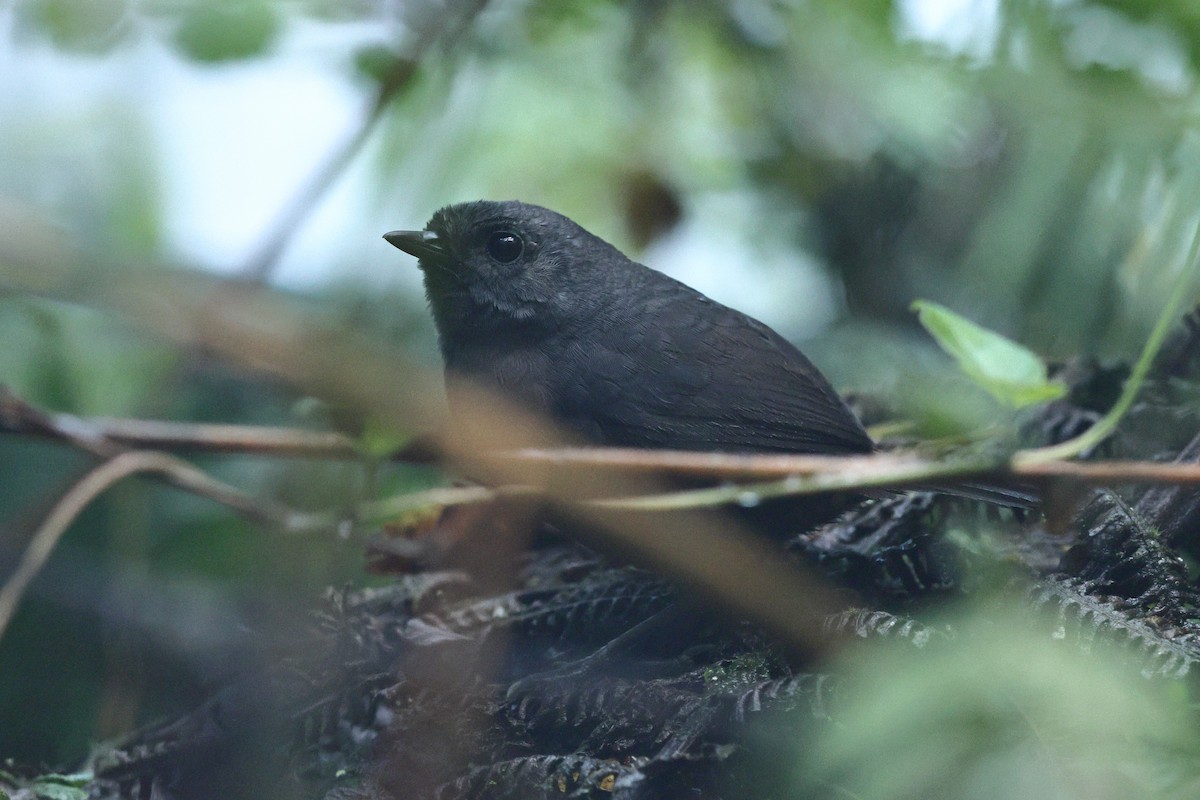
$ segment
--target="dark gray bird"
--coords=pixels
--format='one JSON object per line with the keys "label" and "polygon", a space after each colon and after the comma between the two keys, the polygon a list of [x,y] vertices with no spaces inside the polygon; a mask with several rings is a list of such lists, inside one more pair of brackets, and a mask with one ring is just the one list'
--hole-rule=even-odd
{"label": "dark gray bird", "polygon": [[708,451],[848,454],[872,452],[874,443],[825,378],[800,351],[767,326],[629,258],[563,215],[526,203],[481,201],[448,206],[435,213],[424,231],[392,231],[383,238],[419,259],[447,370],[498,389],[604,445]]}

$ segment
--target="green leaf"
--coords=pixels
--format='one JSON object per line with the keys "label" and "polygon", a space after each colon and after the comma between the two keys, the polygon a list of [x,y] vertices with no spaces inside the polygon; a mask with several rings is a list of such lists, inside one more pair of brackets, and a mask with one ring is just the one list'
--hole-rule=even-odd
{"label": "green leaf", "polygon": [[968,376],[1000,402],[1015,408],[1056,399],[1066,394],[1067,388],[1062,382],[1048,380],[1046,366],[1034,353],[1019,344],[982,327],[938,304],[926,301],[916,301],[912,305],[921,323],[945,351],[955,358],[961,368]]}
{"label": "green leaf", "polygon": [[28,787],[41,800],[85,800],[88,796],[88,791],[85,787],[90,776],[84,773],[74,775],[62,775],[56,774],[44,775]]}
{"label": "green leaf", "polygon": [[44,783],[40,782],[30,787],[38,798],[44,800],[87,800],[88,793],[85,789],[53,783]]}
{"label": "green leaf", "polygon": [[176,33],[175,40],[181,51],[191,59],[201,62],[217,62],[244,59],[263,54],[279,33],[280,21],[270,6],[261,0],[220,0],[222,1],[195,4],[185,15]]}
{"label": "green leaf", "polygon": [[18,20],[21,25],[50,40],[54,46],[64,51],[94,55],[104,54],[126,41],[133,30],[127,2],[123,0],[42,0],[38,2],[17,5]]}
{"label": "green leaf", "polygon": [[37,779],[39,783],[48,783],[79,788],[86,788],[89,783],[95,778],[94,774],[89,770],[69,774],[55,773],[51,773],[43,775]]}
{"label": "green leaf", "polygon": [[401,430],[374,415],[368,415],[364,421],[358,442],[365,452],[372,456],[379,458],[385,458],[398,450],[412,439],[412,433]]}
{"label": "green leaf", "polygon": [[382,83],[406,77],[417,67],[414,63],[395,52],[393,48],[381,45],[372,45],[359,50],[355,55],[354,66],[357,73],[377,83]]}

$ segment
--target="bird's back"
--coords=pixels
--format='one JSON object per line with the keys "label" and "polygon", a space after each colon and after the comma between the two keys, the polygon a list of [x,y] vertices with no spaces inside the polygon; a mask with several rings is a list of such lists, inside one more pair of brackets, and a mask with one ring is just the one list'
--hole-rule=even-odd
{"label": "bird's back", "polygon": [[572,332],[547,349],[556,353],[546,361],[560,368],[548,393],[554,415],[596,440],[608,445],[739,452],[868,453],[874,446],[860,424],[815,366],[796,348],[764,324],[716,302],[681,283],[641,265],[627,261],[635,285],[589,322],[587,330]]}

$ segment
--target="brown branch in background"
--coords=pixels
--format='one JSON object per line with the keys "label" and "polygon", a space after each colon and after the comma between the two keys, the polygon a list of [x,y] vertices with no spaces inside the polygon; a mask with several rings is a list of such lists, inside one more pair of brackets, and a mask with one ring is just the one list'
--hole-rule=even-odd
{"label": "brown branch in background", "polygon": [[258,247],[242,268],[240,274],[244,280],[257,284],[266,283],[284,250],[301,225],[357,156],[370,138],[391,102],[410,85],[419,64],[433,44],[440,40],[446,46],[451,46],[466,32],[471,22],[486,4],[486,0],[471,0],[460,9],[453,3],[448,3],[442,17],[442,30],[425,32],[407,57],[396,59],[389,71],[379,79],[378,89],[357,129],[343,142],[339,143],[286,205]]}
{"label": "brown branch in background", "polygon": [[1174,484],[1183,485],[1200,484],[1200,464],[1180,462],[1113,461],[1082,462],[1074,461],[1045,461],[1047,462],[1013,465],[1009,474],[1028,479],[1061,478],[1091,485],[1132,484]]}
{"label": "brown branch in background", "polygon": [[34,406],[18,396],[5,386],[0,385],[0,429],[7,433],[47,437],[64,441],[99,458],[106,459],[120,454],[126,448],[109,440],[89,421],[82,418],[48,412]]}
{"label": "brown branch in background", "polygon": [[376,96],[358,129],[345,141],[339,144],[286,205],[254,253],[240,271],[245,280],[260,284],[268,280],[284,250],[301,225],[328,191],[358,154],[370,137],[391,100],[407,84],[407,80],[415,71],[415,65],[408,61],[399,61],[392,74],[381,82]]}
{"label": "brown branch in background", "polygon": [[0,590],[0,638],[3,635],[29,585],[45,564],[61,537],[84,509],[98,496],[123,478],[140,473],[156,473],[167,477],[172,484],[214,499],[248,514],[262,514],[262,507],[244,493],[215,481],[199,470],[173,456],[159,452],[130,450],[118,453],[88,472],[63,495],[34,533],[15,570]]}
{"label": "brown branch in background", "polygon": [[[125,443],[108,437],[104,423],[65,414],[52,414],[34,406],[0,385],[0,430],[11,433],[34,435],[60,440],[98,458],[110,460],[133,451]],[[307,528],[307,516],[276,502],[256,497],[216,479],[185,461],[160,452],[162,468],[151,470],[161,476],[167,484],[225,505],[253,521],[276,526],[289,531]]]}
{"label": "brown branch in background", "polygon": [[0,639],[4,633],[29,585],[43,567],[62,536],[82,511],[100,494],[122,479],[135,474],[155,474],[175,488],[215,501],[256,522],[267,524],[292,532],[334,527],[338,522],[327,515],[302,514],[274,501],[258,498],[216,479],[194,466],[170,454],[149,450],[135,450],[107,437],[104,427],[72,415],[48,413],[31,405],[0,385],[0,429],[11,433],[40,435],[63,441],[105,461],[86,474],[63,495],[35,531],[14,572],[0,589]]}
{"label": "brown branch in background", "polygon": [[354,460],[363,458],[364,454],[349,437],[333,431],[314,431],[295,428],[223,424],[185,423],[135,419],[95,418],[90,422],[109,439],[131,446],[173,450],[178,449],[201,452],[292,457],[311,457],[332,460]]}
{"label": "brown branch in background", "polygon": [[[885,485],[895,488],[936,479],[1008,478],[1025,480],[1064,479],[1091,485],[1130,483],[1151,484],[1200,484],[1200,463],[1115,461],[1018,463],[969,461],[931,461],[910,453],[893,452],[862,456],[841,456],[723,453],[595,447],[567,447],[550,449],[527,448],[493,453],[488,458],[546,465],[558,468],[614,470],[731,481],[788,479],[792,477],[836,479],[839,486],[825,485],[822,490],[864,488]],[[135,448],[347,460],[363,458],[353,439],[335,432],[268,426],[174,422],[140,419],[84,418],[36,409],[0,386],[0,433],[36,435],[69,440],[103,458],[113,454],[106,442]],[[408,447],[393,460],[408,461]]]}

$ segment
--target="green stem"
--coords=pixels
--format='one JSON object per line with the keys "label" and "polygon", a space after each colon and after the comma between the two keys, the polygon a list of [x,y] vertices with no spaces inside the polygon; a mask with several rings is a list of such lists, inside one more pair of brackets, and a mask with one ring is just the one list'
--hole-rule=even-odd
{"label": "green stem", "polygon": [[1164,309],[1160,315],[1117,401],[1103,417],[1079,436],[1056,445],[1019,451],[1012,456],[1012,465],[1019,466],[1072,458],[1097,445],[1111,434],[1132,406],[1170,330],[1176,319],[1200,257],[1200,221],[1194,233],[1185,264],[1178,277]]}
{"label": "green stem", "polygon": [[495,489],[482,486],[463,486],[459,487],[437,487],[409,494],[396,496],[363,504],[358,511],[358,521],[368,525],[395,519],[407,513],[428,511],[454,506],[489,502],[504,497],[533,495],[535,491],[527,487],[513,486],[500,487]]}
{"label": "green stem", "polygon": [[590,500],[593,505],[620,510],[661,511],[706,508],[730,505],[754,506],[765,500],[789,496],[799,496],[830,492],[889,487],[929,485],[939,480],[960,478],[994,471],[999,466],[993,462],[978,462],[925,463],[868,474],[847,472],[833,474],[795,475],[772,481],[730,485],[641,496]]}

